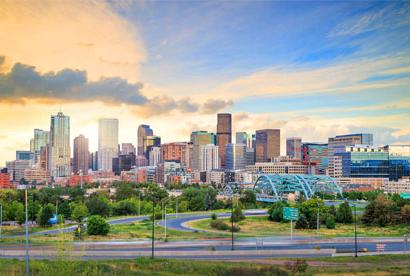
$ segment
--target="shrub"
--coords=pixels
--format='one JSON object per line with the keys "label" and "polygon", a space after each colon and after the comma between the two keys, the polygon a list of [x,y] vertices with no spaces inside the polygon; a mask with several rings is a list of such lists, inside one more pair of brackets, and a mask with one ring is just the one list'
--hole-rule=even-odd
{"label": "shrub", "polygon": [[298,229],[307,229],[308,227],[308,222],[305,215],[303,214],[302,213],[299,217],[298,222],[297,220],[295,228]]}
{"label": "shrub", "polygon": [[284,204],[281,202],[275,202],[277,203],[273,203],[271,207],[270,207],[268,211],[269,217],[270,220],[274,221],[279,222],[283,221],[283,210]]}
{"label": "shrub", "polygon": [[110,227],[106,220],[102,217],[99,215],[93,215],[88,218],[87,225],[87,233],[90,235],[107,235],[110,229]]}
{"label": "shrub", "polygon": [[340,223],[352,223],[353,221],[353,216],[351,208],[349,205],[350,204],[346,201],[342,203],[337,210],[336,215],[336,221]]}
{"label": "shrub", "polygon": [[308,265],[306,261],[305,260],[297,259],[296,261],[292,262],[290,262],[286,263],[286,268],[292,272],[292,274],[299,273],[303,273],[307,271]]}
{"label": "shrub", "polygon": [[239,232],[240,231],[240,227],[235,225],[234,224],[231,228],[230,226],[230,230],[233,232]]}
{"label": "shrub", "polygon": [[75,204],[71,215],[72,219],[79,223],[81,223],[82,222],[84,218],[86,218],[88,214],[88,210],[86,206],[83,204]]}
{"label": "shrub", "polygon": [[228,224],[224,222],[221,220],[213,220],[212,222],[211,220],[210,226],[215,229],[223,231],[228,230],[229,228]]}
{"label": "shrub", "polygon": [[327,229],[335,229],[335,219],[333,215],[329,215],[328,217],[327,215],[326,221],[326,225]]}
{"label": "shrub", "polygon": [[216,220],[217,218],[217,217],[216,213],[212,213],[211,218],[212,220]]}
{"label": "shrub", "polygon": [[50,203],[48,203],[40,209],[40,212],[38,216],[38,224],[43,227],[49,225],[49,219],[53,217],[54,208],[53,207]]}
{"label": "shrub", "polygon": [[233,220],[233,222],[238,222],[245,219],[245,215],[244,217],[242,210],[238,207],[233,210],[233,214],[232,215],[231,220]]}

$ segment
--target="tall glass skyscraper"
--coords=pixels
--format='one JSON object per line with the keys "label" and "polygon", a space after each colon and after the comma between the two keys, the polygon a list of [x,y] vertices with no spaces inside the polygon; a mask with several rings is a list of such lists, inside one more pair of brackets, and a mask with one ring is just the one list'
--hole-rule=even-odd
{"label": "tall glass skyscraper", "polygon": [[217,144],[219,148],[219,154],[220,164],[221,168],[225,168],[226,163],[225,148],[227,144],[232,143],[232,118],[231,114],[227,113],[220,113],[218,114],[217,115]]}
{"label": "tall glass skyscraper", "polygon": [[118,157],[118,126],[119,124],[118,119],[99,119],[99,130],[98,153],[98,169],[102,171],[112,171],[112,159]]}
{"label": "tall glass skyscraper", "polygon": [[302,154],[301,156],[302,150],[301,152],[302,139],[297,137],[286,138],[286,155],[294,158],[297,159],[301,160]]}
{"label": "tall glass skyscraper", "polygon": [[153,136],[153,131],[150,127],[149,125],[141,124],[138,128],[138,134],[137,132],[138,137],[137,150],[137,155],[141,156],[146,154],[144,151],[144,138],[147,136]]}
{"label": "tall glass skyscraper", "polygon": [[70,161],[71,152],[70,145],[70,120],[69,116],[65,116],[61,111],[56,115],[51,115],[50,133],[49,156],[49,167],[50,175],[55,178],[68,176],[71,174]]}
{"label": "tall glass skyscraper", "polygon": [[192,168],[198,172],[201,168],[201,163],[202,157],[201,150],[201,146],[210,144],[214,144],[215,146],[216,141],[216,137],[214,133],[210,133],[206,131],[195,131],[191,133],[191,141],[193,145],[192,163]]}
{"label": "tall glass skyscraper", "polygon": [[233,170],[244,169],[246,164],[246,150],[247,148],[245,144],[227,144],[226,147],[226,169],[231,170]]}
{"label": "tall glass skyscraper", "polygon": [[50,132],[39,129],[34,129],[33,149],[34,156],[34,160],[36,163],[39,159],[40,153],[42,147],[46,147],[49,143],[49,136]]}

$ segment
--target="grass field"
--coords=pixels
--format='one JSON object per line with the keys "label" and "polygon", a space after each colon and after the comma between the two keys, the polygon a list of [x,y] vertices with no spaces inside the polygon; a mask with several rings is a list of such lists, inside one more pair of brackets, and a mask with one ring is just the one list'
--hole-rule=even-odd
{"label": "grass field", "polygon": [[[202,261],[159,259],[140,258],[135,260],[117,260],[83,261],[60,258],[52,261],[30,261],[31,275],[154,275],[269,275],[353,275],[410,275],[410,255],[391,255],[381,256],[367,256],[356,259],[352,257],[334,258],[320,258],[301,260],[296,265],[294,260],[270,259],[262,259],[242,261]],[[0,260],[0,275],[23,275],[25,266],[23,261],[13,260]]]}
{"label": "grass field", "polygon": [[[266,216],[257,216],[253,217],[248,217],[244,220],[238,223],[241,231],[235,235],[246,237],[284,235],[289,235],[290,229],[290,223],[281,223],[269,221]],[[359,236],[375,237],[402,236],[405,234],[410,234],[410,227],[403,225],[381,227],[367,226],[358,223],[357,232]],[[353,224],[336,224],[336,229],[327,229],[325,225],[321,225],[320,234],[323,237],[343,237],[354,236],[354,228]],[[187,226],[197,229],[212,231],[212,233],[226,233],[230,231],[218,231],[210,227],[211,219],[203,219],[199,220],[188,222]],[[316,229],[294,229],[294,235],[307,236],[312,236],[317,234]],[[223,221],[229,223],[229,219],[224,217]]]}

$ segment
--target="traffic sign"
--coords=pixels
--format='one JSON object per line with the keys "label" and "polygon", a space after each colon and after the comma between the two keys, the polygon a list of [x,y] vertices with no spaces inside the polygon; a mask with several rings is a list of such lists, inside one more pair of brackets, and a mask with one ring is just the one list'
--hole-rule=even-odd
{"label": "traffic sign", "polygon": [[406,199],[410,199],[410,193],[401,193],[400,196],[401,198]]}
{"label": "traffic sign", "polygon": [[298,209],[296,208],[288,207],[284,207],[283,211],[283,215],[284,219],[291,220],[298,220],[299,214]]}

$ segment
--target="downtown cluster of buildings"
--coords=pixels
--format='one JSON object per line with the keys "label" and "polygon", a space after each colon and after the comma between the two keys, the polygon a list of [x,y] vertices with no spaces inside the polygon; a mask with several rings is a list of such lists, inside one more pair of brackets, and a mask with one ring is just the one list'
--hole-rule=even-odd
{"label": "downtown cluster of buildings", "polygon": [[232,116],[228,113],[217,114],[216,133],[202,130],[192,132],[189,141],[166,143],[161,143],[161,137],[156,135],[149,125],[142,124],[138,128],[135,147],[132,143],[118,143],[119,119],[100,119],[98,123],[98,151],[90,152],[88,139],[83,134],[74,138],[72,152],[70,144],[70,118],[60,112],[56,115],[51,115],[50,130],[35,129],[33,137],[30,142],[30,150],[16,150],[16,159],[6,163],[0,174],[0,189],[19,184],[72,185],[88,182],[110,183],[114,181],[154,182],[163,185],[174,183],[188,184],[195,183],[205,183],[220,186],[230,183],[250,186],[260,174],[324,174],[335,178],[338,184],[346,190],[362,190],[382,189],[391,193],[410,192],[410,145],[373,146],[373,135],[364,133],[343,135],[328,138],[328,143],[317,143],[303,142],[301,138],[293,137],[286,139],[286,156],[280,156],[281,136],[280,129],[261,129],[252,134],[241,132],[232,133]]}

